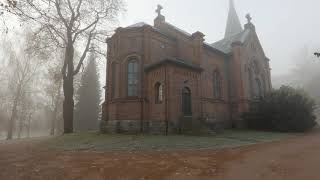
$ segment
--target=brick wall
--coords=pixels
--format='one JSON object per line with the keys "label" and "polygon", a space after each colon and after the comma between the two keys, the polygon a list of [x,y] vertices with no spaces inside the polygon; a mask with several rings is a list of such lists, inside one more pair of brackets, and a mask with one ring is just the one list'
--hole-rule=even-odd
{"label": "brick wall", "polygon": [[[257,49],[252,49],[252,46],[245,46],[242,44],[233,43],[233,56],[228,56],[218,53],[208,48],[204,48],[204,37],[202,33],[198,32],[189,35],[171,27],[170,24],[158,22],[156,25],[157,30],[150,26],[146,26],[126,29],[120,28],[116,32],[108,41],[107,90],[105,109],[106,130],[113,132],[135,132],[139,131],[165,133],[167,125],[171,132],[183,115],[182,110],[182,88],[187,87],[191,90],[192,112],[192,118],[197,119],[202,118],[212,122],[227,124],[231,126],[233,119],[239,119],[241,112],[248,110],[248,79],[245,68],[248,61],[253,58],[258,59],[260,63],[267,81],[270,80],[269,62],[261,57],[265,57],[260,50],[260,44],[251,43]],[[138,97],[127,97],[127,61],[129,57],[136,57],[139,62],[139,93]],[[213,71],[218,71],[221,78],[222,97],[217,99],[213,97]],[[146,71],[146,67],[161,62],[168,58],[175,58],[193,66],[199,67],[199,69],[195,69],[170,63],[163,63],[150,70]],[[163,103],[156,103],[155,99],[156,95],[155,88],[156,83],[161,83],[165,86]],[[252,37],[252,42],[256,42],[255,37]],[[159,29],[164,32],[160,34]]]}

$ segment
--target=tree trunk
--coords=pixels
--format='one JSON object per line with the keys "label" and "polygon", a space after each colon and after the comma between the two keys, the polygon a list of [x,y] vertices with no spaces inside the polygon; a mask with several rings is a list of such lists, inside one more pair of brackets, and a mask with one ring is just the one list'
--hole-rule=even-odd
{"label": "tree trunk", "polygon": [[61,81],[59,81],[59,84],[57,94],[55,98],[54,106],[54,110],[52,116],[51,126],[51,130],[50,135],[53,136],[55,135],[57,116],[59,104],[60,97],[61,93],[60,94],[61,90]]}
{"label": "tree trunk", "polygon": [[31,123],[32,113],[30,113],[28,117],[28,128],[27,137],[30,138],[31,130]]}
{"label": "tree trunk", "polygon": [[19,126],[18,129],[19,127],[18,132],[18,139],[20,139],[22,134],[23,128],[23,122],[27,117],[25,107],[23,107],[23,113],[22,114],[24,115],[20,115],[19,120]]}
{"label": "tree trunk", "polygon": [[13,137],[13,131],[15,122],[14,122],[16,118],[17,114],[17,99],[15,99],[14,102],[12,110],[11,118],[10,119],[8,129],[7,140],[11,140]]}
{"label": "tree trunk", "polygon": [[16,95],[15,95],[13,104],[11,117],[9,123],[7,136],[7,140],[11,140],[13,137],[13,131],[15,124],[15,122],[17,114],[17,108],[21,92],[21,84],[19,84],[17,90]]}
{"label": "tree trunk", "polygon": [[19,121],[19,125],[18,129],[19,127],[18,132],[18,139],[22,138],[21,137],[23,126],[23,117],[24,119],[23,115],[22,118],[20,115]]}
{"label": "tree trunk", "polygon": [[74,109],[73,90],[73,75],[71,76],[68,75],[65,79],[63,83],[64,89],[64,97],[65,97],[63,105],[63,109],[64,127],[64,133],[73,133],[73,113]]}
{"label": "tree trunk", "polygon": [[56,113],[54,112],[52,112],[51,119],[51,126],[50,135],[53,136],[55,135],[55,126],[56,122],[55,124],[56,118]]}
{"label": "tree trunk", "polygon": [[74,102],[73,98],[74,92],[73,84],[74,70],[73,62],[74,50],[73,46],[71,42],[72,42],[71,37],[66,48],[65,57],[65,61],[67,65],[67,71],[65,75],[64,74],[63,82],[64,98],[63,108],[64,128],[64,134],[73,133],[73,122],[74,106]]}

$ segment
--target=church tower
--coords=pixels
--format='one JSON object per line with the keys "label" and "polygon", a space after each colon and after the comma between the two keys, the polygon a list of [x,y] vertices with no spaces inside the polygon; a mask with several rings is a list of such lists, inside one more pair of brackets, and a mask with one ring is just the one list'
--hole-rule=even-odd
{"label": "church tower", "polygon": [[243,31],[243,29],[242,27],[238,16],[234,5],[234,0],[230,0],[229,3],[229,11],[227,23],[225,35],[225,38],[227,38],[234,35],[239,33]]}

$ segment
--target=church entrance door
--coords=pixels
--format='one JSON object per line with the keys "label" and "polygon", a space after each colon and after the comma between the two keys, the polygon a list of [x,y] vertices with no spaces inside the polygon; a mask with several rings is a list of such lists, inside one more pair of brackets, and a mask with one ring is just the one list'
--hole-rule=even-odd
{"label": "church entrance door", "polygon": [[191,96],[191,92],[189,88],[185,87],[182,91],[182,111],[184,116],[192,116],[192,111]]}

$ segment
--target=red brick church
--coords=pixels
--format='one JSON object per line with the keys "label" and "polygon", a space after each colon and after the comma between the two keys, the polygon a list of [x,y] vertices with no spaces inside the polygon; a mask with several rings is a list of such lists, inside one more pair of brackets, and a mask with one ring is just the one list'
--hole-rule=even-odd
{"label": "red brick church", "polygon": [[161,11],[162,7],[158,5],[157,14],[153,26],[145,23],[139,23],[123,28],[118,28],[113,36],[107,40],[108,48],[107,63],[106,101],[103,106],[103,128],[109,132],[171,132],[179,126],[179,121],[186,117],[195,120],[201,119],[213,123],[220,124],[227,128],[241,125],[240,115],[249,109],[249,102],[255,100],[271,90],[271,79],[269,61],[264,52],[257,35],[255,27],[251,20],[250,14],[246,16],[248,22],[242,27],[235,9],[233,1],[231,0],[225,35],[223,39],[212,44],[205,42],[205,35],[199,31],[190,34],[167,22]]}

